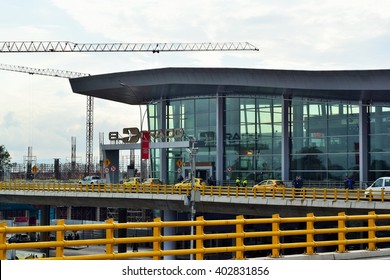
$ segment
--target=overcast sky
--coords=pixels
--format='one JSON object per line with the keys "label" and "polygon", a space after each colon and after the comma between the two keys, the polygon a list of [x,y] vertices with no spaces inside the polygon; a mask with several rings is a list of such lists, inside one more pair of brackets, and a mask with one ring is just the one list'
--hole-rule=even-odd
{"label": "overcast sky", "polygon": [[[0,41],[69,41],[81,43],[103,43],[122,42],[126,43],[159,42],[228,42],[248,41],[259,48],[260,52],[162,53],[42,53],[0,53],[0,64],[6,64],[42,68],[49,68],[94,74],[179,66],[190,67],[240,67],[245,68],[318,70],[341,69],[388,69],[390,64],[390,2],[385,0],[365,1],[329,0],[325,1],[293,0],[254,1],[240,0],[175,1],[171,0],[157,1],[116,0],[110,1],[84,0],[22,0],[16,1],[0,1]],[[0,70],[1,93],[0,128],[0,145],[4,145],[12,157],[12,162],[22,163],[30,145],[38,163],[53,163],[53,158],[59,158],[62,163],[71,161],[71,137],[77,137],[77,162],[85,162],[86,97],[73,93],[67,79],[25,74]],[[98,160],[99,133],[104,132],[106,143],[108,131],[121,131],[122,127],[139,126],[139,107],[102,100],[95,98],[94,111],[94,161]]]}

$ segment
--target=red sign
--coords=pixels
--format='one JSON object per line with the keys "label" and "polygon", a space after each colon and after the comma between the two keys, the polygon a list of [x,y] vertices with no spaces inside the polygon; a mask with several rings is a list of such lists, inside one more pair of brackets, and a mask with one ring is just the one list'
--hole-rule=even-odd
{"label": "red sign", "polygon": [[150,137],[150,133],[147,131],[142,131],[141,134],[141,158],[144,159],[149,159],[149,153]]}

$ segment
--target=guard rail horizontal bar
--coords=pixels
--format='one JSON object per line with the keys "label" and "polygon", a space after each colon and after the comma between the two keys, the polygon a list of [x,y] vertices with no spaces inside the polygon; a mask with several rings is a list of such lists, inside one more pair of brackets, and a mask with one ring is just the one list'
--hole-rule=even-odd
{"label": "guard rail horizontal bar", "polygon": [[[245,197],[303,199],[325,200],[364,201],[377,201],[386,202],[390,201],[390,192],[382,190],[378,191],[367,191],[359,189],[321,188],[304,188],[300,189],[294,188],[290,188],[253,190],[252,188],[247,188],[232,186],[201,186],[203,187],[197,188],[201,195],[236,197]],[[47,183],[21,182],[18,181],[14,182],[0,182],[0,190],[7,191],[47,192],[69,192],[98,193],[128,193],[159,194],[170,195],[168,194],[190,195],[190,188],[176,187],[173,185],[159,185],[143,186],[139,184],[131,186],[120,184],[84,185],[73,183]]]}
{"label": "guard rail horizontal bar", "polygon": [[[274,258],[282,257],[284,249],[303,249],[305,254],[316,254],[316,250],[335,246],[338,252],[347,253],[349,246],[358,244],[371,251],[376,250],[379,245],[389,246],[390,238],[390,214],[377,214],[373,211],[365,215],[346,215],[343,211],[336,216],[315,216],[311,212],[304,217],[280,217],[278,213],[269,218],[248,219],[241,215],[232,220],[206,220],[202,217],[197,217],[195,221],[162,221],[159,217],[151,222],[127,223],[116,223],[111,219],[101,224],[68,225],[62,220],[58,220],[56,225],[40,226],[8,227],[5,222],[0,223],[0,259],[6,259],[7,252],[13,250],[55,248],[55,256],[47,255],[44,259],[78,260],[151,258],[157,260],[165,256],[182,256],[195,254],[197,260],[207,259],[208,255],[214,254],[229,253],[233,259],[245,259],[250,252],[263,252]],[[102,253],[80,255],[65,255],[65,248],[75,246],[93,246],[91,245],[104,246],[106,252]],[[104,230],[104,238],[69,240],[65,237],[68,231],[84,231],[92,230]],[[21,234],[42,233],[41,241],[35,242],[11,243],[7,242],[7,235],[17,233]],[[148,229],[151,234],[141,236],[117,237],[119,229],[141,228]],[[116,252],[114,247],[120,244],[145,244],[149,244],[148,250],[144,249],[131,252]],[[171,226],[188,229],[195,226],[195,234],[179,234],[163,235],[163,229]],[[162,245],[166,242],[175,242],[178,246],[167,249]],[[220,246],[216,240],[224,240],[224,246]],[[55,236],[54,240],[48,240],[50,235]],[[196,246],[189,246],[193,241]]]}

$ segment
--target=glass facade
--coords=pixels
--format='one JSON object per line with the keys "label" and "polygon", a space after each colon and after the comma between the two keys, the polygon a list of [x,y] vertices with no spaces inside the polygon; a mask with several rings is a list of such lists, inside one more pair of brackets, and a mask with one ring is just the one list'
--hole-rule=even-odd
{"label": "glass facade", "polygon": [[390,105],[374,105],[369,107],[369,119],[368,123],[369,129],[369,140],[368,163],[369,180],[374,180],[379,177],[384,176],[390,176],[390,109]]}
{"label": "glass facade", "polygon": [[[148,105],[149,130],[160,130],[163,122],[166,129],[182,128],[185,134],[184,138],[168,138],[163,141],[177,141],[188,140],[188,136],[195,136],[199,148],[196,157],[198,176],[206,179],[210,176],[216,177],[217,151],[223,151],[223,160],[219,182],[223,184],[232,184],[236,177],[247,178],[251,183],[266,179],[285,179],[282,173],[283,153],[282,149],[283,139],[289,142],[287,146],[288,168],[287,175],[289,180],[300,174],[305,181],[342,181],[347,175],[359,182],[360,164],[360,137],[366,138],[367,152],[367,171],[368,180],[372,181],[381,176],[390,176],[390,143],[388,139],[390,131],[390,106],[382,105],[361,106],[356,102],[344,102],[332,100],[318,100],[303,98],[282,99],[281,95],[277,96],[267,94],[263,95],[256,93],[256,95],[243,94],[232,96],[177,99],[173,99],[160,104]],[[187,176],[190,169],[189,162],[189,155],[185,148],[168,148],[166,154],[168,179],[169,183],[175,182],[179,175]],[[161,151],[154,148],[151,152],[151,177],[159,177]],[[360,136],[360,126],[363,119],[369,135]],[[283,124],[283,107],[287,111],[288,119],[287,124]],[[367,117],[361,119],[360,115],[362,108],[367,109]],[[218,121],[222,124],[221,136],[217,133]],[[224,143],[221,150],[216,143]],[[220,109],[219,116],[216,109],[220,104]],[[284,128],[288,136],[283,138]],[[218,137],[222,137],[223,141],[217,142]],[[151,141],[161,141],[158,137]]]}
{"label": "glass facade", "polygon": [[307,180],[322,181],[342,181],[345,176],[353,176],[357,181],[359,178],[359,109],[358,105],[344,103],[331,101],[323,102],[310,100],[292,100],[289,121],[289,132],[291,144],[290,171],[290,178],[300,175]]}
{"label": "glass facade", "polygon": [[226,174],[225,179],[238,177],[243,178],[257,182],[264,179],[272,178],[281,179],[281,149],[282,113],[281,100],[253,98],[242,98],[228,97],[225,99],[224,122],[224,166],[232,170],[231,174]]}

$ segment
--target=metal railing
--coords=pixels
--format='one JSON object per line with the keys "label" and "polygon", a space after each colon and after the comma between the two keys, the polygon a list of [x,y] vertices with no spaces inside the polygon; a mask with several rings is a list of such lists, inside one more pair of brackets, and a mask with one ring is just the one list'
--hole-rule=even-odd
{"label": "metal railing", "polygon": [[[330,200],[334,201],[339,200],[350,201],[348,200],[361,201],[373,201],[390,202],[390,192],[382,190],[378,191],[367,191],[363,189],[324,188],[306,188],[298,189],[292,188],[274,189],[252,190],[252,188],[245,188],[233,186],[205,186],[200,189],[200,195],[218,196],[251,197],[294,199],[315,199]],[[175,188],[174,185],[161,185],[143,186],[139,184],[134,186],[127,186],[123,184],[84,185],[73,183],[43,182],[25,182],[15,181],[13,182],[0,182],[0,191],[24,191],[47,192],[69,192],[112,193],[133,193],[156,194],[169,194],[190,195],[190,188]]]}
{"label": "metal railing", "polygon": [[[111,219],[101,224],[76,224],[68,225],[62,220],[58,220],[56,225],[40,226],[7,227],[5,222],[0,223],[0,259],[6,259],[7,251],[14,250],[26,250],[50,248],[55,251],[54,256],[47,255],[42,259],[71,260],[135,259],[142,258],[158,260],[166,256],[187,256],[193,254],[196,260],[203,260],[214,254],[230,254],[230,258],[239,260],[246,259],[250,252],[262,253],[273,258],[281,257],[290,249],[302,249],[304,254],[311,255],[316,254],[318,249],[324,252],[325,248],[345,254],[358,245],[370,251],[376,250],[378,246],[388,247],[390,240],[390,214],[377,214],[371,211],[366,215],[346,215],[342,212],[335,216],[314,216],[311,212],[303,217],[288,217],[284,218],[276,214],[269,218],[246,219],[241,215],[229,220],[206,220],[202,217],[197,217],[195,221],[161,221],[159,217],[150,222],[124,223],[116,223]],[[7,235],[19,233],[41,233],[43,237],[55,233],[55,240],[49,241],[17,243],[8,243],[6,239]],[[92,239],[66,240],[66,232],[78,232],[87,230],[102,230],[106,233],[104,238]],[[106,252],[97,254],[75,255],[65,254],[66,248],[76,246],[91,246],[93,245],[104,246]],[[135,229],[142,228],[148,229],[152,232],[152,236],[116,237],[118,229]],[[150,250],[116,252],[115,247],[120,244],[149,244]],[[195,227],[195,235],[186,234],[163,235],[163,228],[186,228],[188,233],[190,227]],[[163,243],[168,242],[182,245],[165,249]],[[188,243],[193,240],[196,245],[191,249]],[[223,246],[216,245],[220,240]]]}

